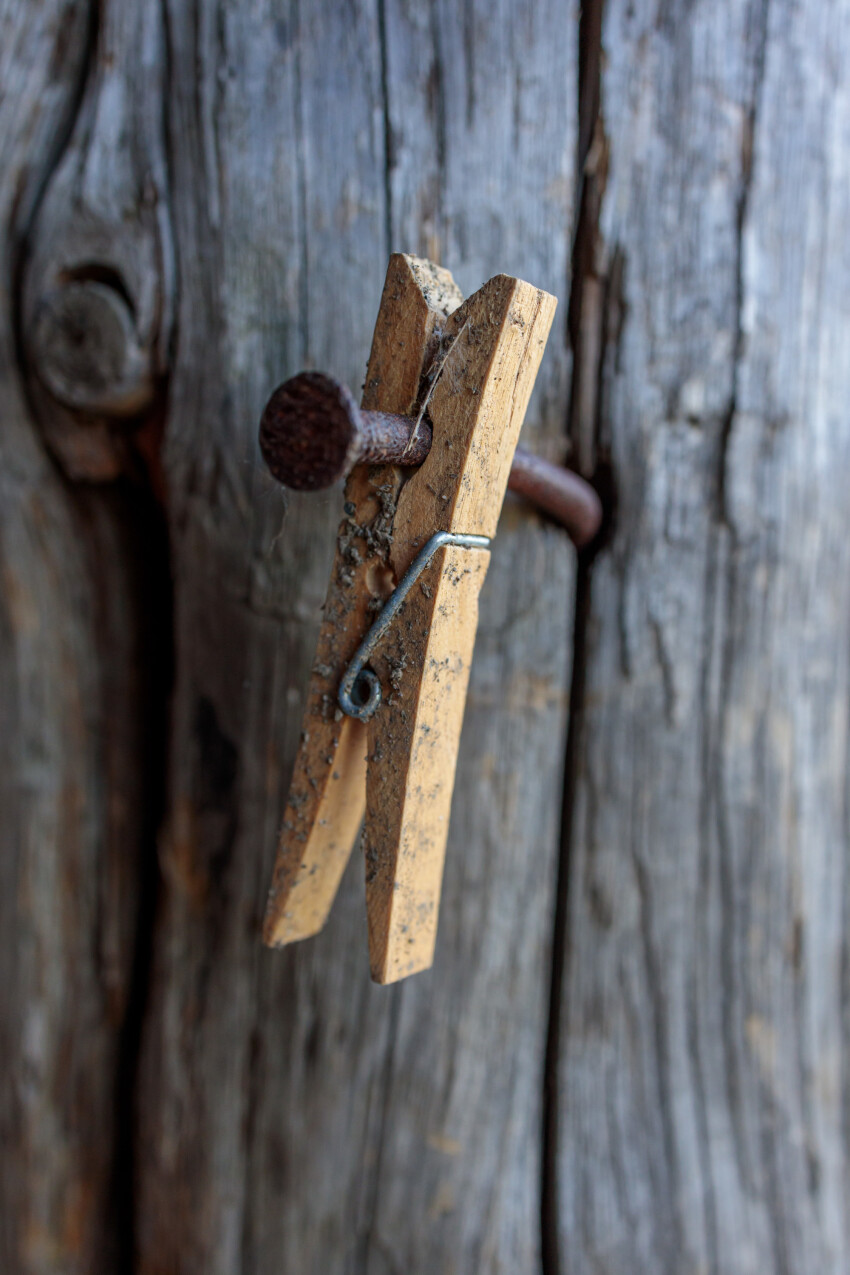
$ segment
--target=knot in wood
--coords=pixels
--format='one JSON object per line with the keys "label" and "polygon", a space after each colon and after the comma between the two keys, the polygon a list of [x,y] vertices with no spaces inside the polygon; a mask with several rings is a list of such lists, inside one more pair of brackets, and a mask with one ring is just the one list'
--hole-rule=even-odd
{"label": "knot in wood", "polygon": [[77,411],[98,415],[123,417],[138,415],[152,405],[155,395],[152,352],[139,341],[133,312],[127,299],[111,284],[97,280],[72,280],[45,294],[37,303],[27,337],[28,352],[34,372],[57,401]]}

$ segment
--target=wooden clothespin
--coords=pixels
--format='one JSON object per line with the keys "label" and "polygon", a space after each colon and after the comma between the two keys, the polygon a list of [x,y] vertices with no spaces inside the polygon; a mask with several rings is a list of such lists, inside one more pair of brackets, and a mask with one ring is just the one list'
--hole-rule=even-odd
{"label": "wooden clothespin", "polygon": [[[488,541],[495,534],[518,437],[555,311],[556,298],[515,278],[497,275],[464,302],[450,274],[424,260],[399,254],[391,258],[374,334],[362,408],[416,417],[424,430],[426,405],[434,440],[423,463],[406,478],[396,465],[357,465],[345,483],[344,508],[265,921],[264,940],[279,946],[310,936],[323,927],[362,822],[371,972],[376,982],[388,984],[432,965],[454,776],[478,614],[478,597],[489,562]],[[380,613],[382,631],[363,671],[351,663]],[[419,573],[406,575],[419,554]]]}

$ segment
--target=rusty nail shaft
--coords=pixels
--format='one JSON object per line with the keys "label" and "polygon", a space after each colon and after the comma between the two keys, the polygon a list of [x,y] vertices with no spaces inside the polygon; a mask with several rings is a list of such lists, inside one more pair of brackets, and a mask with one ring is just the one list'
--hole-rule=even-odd
{"label": "rusty nail shaft", "polygon": [[[346,386],[320,373],[306,371],[276,388],[265,408],[260,425],[260,448],[272,475],[285,486],[298,490],[319,490],[331,485],[359,464],[420,465],[430,451],[432,431],[423,419],[414,433],[415,421],[408,417],[360,409]],[[508,487],[560,522],[578,547],[588,544],[598,532],[603,511],[595,490],[579,476],[520,448],[516,449]]]}

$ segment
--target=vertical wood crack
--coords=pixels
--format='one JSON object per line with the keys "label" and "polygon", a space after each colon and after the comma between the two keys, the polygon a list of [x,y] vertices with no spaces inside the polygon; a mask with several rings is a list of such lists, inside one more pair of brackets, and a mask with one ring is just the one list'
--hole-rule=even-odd
{"label": "vertical wood crack", "polygon": [[753,92],[744,123],[741,162],[741,178],[736,211],[735,258],[735,326],[732,362],[732,378],[729,405],[722,424],[718,468],[717,506],[719,522],[734,532],[734,520],[730,517],[727,503],[726,470],[730,439],[738,406],[739,374],[745,339],[743,319],[745,285],[744,274],[744,238],[753,174],[755,140],[765,69],[769,19],[770,0],[760,0],[758,12],[758,36],[753,69]]}
{"label": "vertical wood crack", "polygon": [[[598,447],[601,398],[599,393],[605,337],[606,296],[597,276],[600,213],[607,167],[607,147],[600,108],[602,51],[602,24],[604,0],[590,0],[581,7],[578,47],[578,146],[576,180],[576,219],[571,260],[572,271],[568,307],[568,334],[573,353],[573,370],[567,426],[580,472],[597,487],[603,500],[604,526],[594,546],[578,555],[569,720],[565,752],[559,864],[553,928],[550,997],[544,1069],[541,1203],[541,1251],[543,1275],[561,1275],[563,1264],[559,1240],[558,1142],[559,1138],[559,1055],[563,1021],[565,965],[568,945],[569,887],[573,810],[580,764],[592,558],[609,535],[614,499],[610,470],[601,460]],[[617,287],[621,286],[622,262],[612,274]]]}
{"label": "vertical wood crack", "polygon": [[386,0],[377,0],[377,18],[380,54],[380,73],[383,125],[384,161],[383,165],[384,187],[384,219],[386,252],[388,257],[393,253],[393,219],[392,170],[394,166],[394,146],[391,119],[389,85],[387,32],[386,15]]}

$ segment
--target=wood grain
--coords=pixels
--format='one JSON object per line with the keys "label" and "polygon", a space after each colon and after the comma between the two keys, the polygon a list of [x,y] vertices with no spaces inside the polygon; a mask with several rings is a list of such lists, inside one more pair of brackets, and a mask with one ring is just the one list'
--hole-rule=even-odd
{"label": "wood grain", "polygon": [[835,6],[612,4],[605,9],[602,114],[610,165],[599,225],[603,331],[602,397],[593,445],[610,470],[617,497],[613,537],[589,574],[583,707],[576,741],[566,960],[560,1043],[559,1229],[562,1268],[576,1275],[675,1272],[841,1272],[847,1268],[847,771],[850,573],[847,526],[850,439],[846,426],[850,260],[848,248],[850,106],[841,76],[850,48],[848,12]]}
{"label": "wood grain", "polygon": [[[138,207],[127,187],[153,159],[142,143],[145,127],[125,53],[151,12],[110,13],[95,43],[87,4],[46,1],[29,5],[4,5],[0,19],[0,257],[0,622],[0,1142],[0,1269],[20,1275],[82,1275],[128,1268],[129,1253],[132,1037],[130,1028],[136,932],[143,916],[145,851],[152,852],[151,738],[164,705],[153,634],[160,581],[152,582],[163,539],[143,485],[123,481],[110,490],[74,485],[75,457],[90,476],[121,467],[103,463],[105,426],[92,421],[86,429],[43,389],[41,351],[28,339],[26,295],[38,296],[37,270],[67,265],[61,251],[86,219],[80,204],[54,199],[55,166],[63,141],[73,136],[71,169],[88,168],[89,192],[100,202],[107,174],[120,201],[124,248],[132,242]],[[122,183],[118,178],[118,156],[102,124],[86,112],[97,95],[92,85],[111,77],[113,125],[124,114]],[[101,228],[111,220],[111,209],[99,206]]]}
{"label": "wood grain", "polygon": [[[353,1273],[503,1271],[836,1275],[847,1267],[847,1016],[848,392],[848,15],[839,4],[620,0],[569,3],[291,4],[141,0],[137,5],[34,0],[2,7],[0,157],[2,464],[0,468],[0,1133],[0,1267],[25,1275]],[[609,495],[609,539],[580,576],[578,719],[571,740],[560,981],[547,1103],[543,1088],[558,817],[572,626],[573,550],[508,497],[485,586],[457,773],[436,966],[411,984],[382,990],[367,981],[361,864],[352,861],[326,933],[281,953],[259,945],[261,918],[339,519],[336,497],[286,498],[268,482],[253,446],[259,409],[280,377],[314,365],[357,384],[388,254],[399,247],[446,263],[466,292],[500,269],[566,297],[572,248],[577,276],[528,409],[527,442],[561,460],[568,400],[575,457]],[[158,849],[162,875],[137,1092],[130,970],[144,867]],[[152,671],[151,623],[166,629],[174,582],[175,684]],[[546,1215],[555,1239],[540,1253],[543,1124],[553,1133]],[[159,541],[153,493],[169,502],[170,563]],[[150,725],[171,712],[167,761]],[[157,844],[153,827],[167,785],[167,819]]]}
{"label": "wood grain", "polygon": [[[362,865],[353,861],[324,932],[282,951],[264,951],[259,934],[338,525],[338,495],[287,497],[265,476],[255,445],[256,424],[272,386],[305,367],[317,366],[355,386],[360,384],[389,251],[400,248],[440,259],[469,291],[501,269],[562,295],[567,274],[575,125],[576,28],[571,11],[546,2],[531,14],[479,5],[467,13],[478,29],[474,51],[464,39],[462,11],[433,12],[388,4],[382,28],[372,5],[324,3],[281,12],[199,2],[167,4],[171,54],[168,126],[180,285],[167,447],[176,603],[177,672],[173,700],[169,819],[160,845],[163,879],[139,1097],[139,1269],[189,1272],[379,1270],[400,1253],[412,1269],[532,1268],[539,1255],[540,1088],[549,978],[547,958],[569,664],[572,546],[516,502],[506,502],[499,551],[480,603],[484,664],[471,674],[469,760],[460,775],[443,905],[444,957],[419,993],[372,987],[367,964]],[[562,329],[544,364],[526,424],[533,446],[562,456],[568,362]],[[484,137],[503,159],[479,182]],[[429,211],[450,233],[434,254]],[[455,218],[471,195],[477,220],[463,228]],[[491,689],[501,677],[511,686],[507,701]],[[476,793],[487,774],[500,795]]]}
{"label": "wood grain", "polygon": [[[15,1272],[253,1272],[412,1269],[533,1269],[539,1260],[540,1081],[549,977],[548,950],[570,644],[573,553],[565,538],[509,497],[487,582],[460,759],[437,967],[414,991],[372,988],[367,975],[362,866],[351,865],[328,933],[285,953],[263,951],[258,935],[338,521],[337,498],[286,499],[267,479],[253,445],[259,409],[278,378],[311,365],[358,383],[387,258],[394,247],[439,256],[469,289],[501,268],[562,294],[567,276],[575,141],[576,13],[550,1],[534,7],[287,6],[193,3],[85,4],[37,0],[3,14],[0,195],[6,275],[0,285],[0,380],[3,389],[2,560],[3,857],[2,1129],[11,1160],[0,1185],[0,1266]],[[561,459],[569,356],[562,329],[543,366],[526,425],[534,448]],[[158,852],[162,873],[151,968],[146,965],[147,869]],[[174,587],[175,684],[150,640],[152,625],[168,645]],[[134,1092],[136,1020],[147,1004],[139,1085]],[[172,560],[164,552],[155,499],[168,502]],[[136,993],[127,993],[137,918],[142,926]],[[173,736],[167,759],[158,736],[168,713]],[[20,392],[25,373],[38,430]],[[154,835],[166,786],[168,819]]]}

